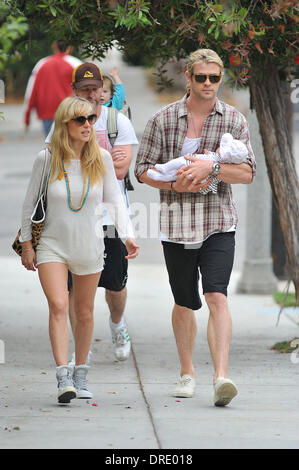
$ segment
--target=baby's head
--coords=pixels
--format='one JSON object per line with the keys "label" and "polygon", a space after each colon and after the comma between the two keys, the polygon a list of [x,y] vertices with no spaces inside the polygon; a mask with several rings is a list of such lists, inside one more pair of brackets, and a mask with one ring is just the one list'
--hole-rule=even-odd
{"label": "baby's head", "polygon": [[103,89],[101,94],[100,103],[103,104],[107,103],[112,97],[115,91],[115,88],[113,80],[109,77],[109,76],[105,75],[103,77]]}
{"label": "baby's head", "polygon": [[238,164],[243,162],[246,158],[248,154],[248,150],[245,144],[242,142],[233,138],[233,137],[230,133],[226,133],[222,135],[220,143],[220,151],[221,161],[225,162],[226,159],[229,162]]}

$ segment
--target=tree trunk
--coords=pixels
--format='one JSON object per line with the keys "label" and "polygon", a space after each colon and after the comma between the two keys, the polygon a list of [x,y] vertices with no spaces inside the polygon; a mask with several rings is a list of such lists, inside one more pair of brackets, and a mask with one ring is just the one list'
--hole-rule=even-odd
{"label": "tree trunk", "polygon": [[[286,280],[290,278],[290,274],[287,260],[285,244],[280,222],[279,215],[273,195],[272,196],[272,217],[271,250],[273,262],[273,267],[274,273],[278,279]],[[293,120],[294,106],[290,98],[291,89],[290,82],[281,82],[283,97],[286,108],[286,118],[289,135],[289,139],[292,150],[293,148]]]}
{"label": "tree trunk", "polygon": [[299,299],[299,185],[294,157],[292,153],[292,148],[289,136],[287,118],[287,112],[283,90],[278,71],[274,66],[268,68],[268,75],[262,80],[252,69],[250,84],[250,88],[252,104],[256,111],[259,123],[268,173],[276,206],[278,210],[282,230],[284,237],[291,278],[295,286],[297,302]]}

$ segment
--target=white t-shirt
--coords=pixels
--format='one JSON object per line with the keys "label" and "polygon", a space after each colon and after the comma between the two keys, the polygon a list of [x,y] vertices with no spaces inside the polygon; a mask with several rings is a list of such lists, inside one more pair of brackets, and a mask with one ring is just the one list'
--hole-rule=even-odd
{"label": "white t-shirt", "polygon": [[[131,121],[123,114],[119,112],[117,115],[117,126],[118,134],[113,146],[124,145],[137,145],[138,141],[133,127]],[[97,136],[97,140],[100,146],[111,152],[112,147],[109,140],[107,128],[108,107],[102,106],[100,115],[97,121],[95,122],[94,127]],[[120,187],[122,193],[126,204],[127,209],[129,210],[129,201],[127,192],[125,188],[124,180],[118,180]],[[104,210],[103,215],[103,225],[113,225],[113,222],[107,210]]]}
{"label": "white t-shirt", "polygon": [[[128,145],[137,145],[138,141],[131,121],[122,113],[118,112],[117,115],[117,126],[118,134],[113,146]],[[97,121],[95,122],[94,127],[97,137],[97,141],[101,147],[111,152],[112,147],[109,140],[107,128],[108,107],[102,106],[101,109],[101,113]],[[128,211],[129,209],[129,204],[128,195],[124,184],[124,180],[118,180]],[[103,213],[103,225],[113,225],[113,222],[106,208]],[[54,124],[53,124],[47,137],[44,143],[49,144],[54,130]]]}

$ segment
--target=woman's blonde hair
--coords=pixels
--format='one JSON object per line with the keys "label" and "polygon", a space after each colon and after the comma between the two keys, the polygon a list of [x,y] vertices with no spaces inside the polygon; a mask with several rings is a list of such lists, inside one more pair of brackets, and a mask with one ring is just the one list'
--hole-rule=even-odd
{"label": "woman's blonde hair", "polygon": [[[50,148],[52,157],[51,160],[52,169],[51,176],[51,182],[55,181],[63,171],[63,163],[65,167],[70,158],[76,158],[74,151],[71,147],[69,141],[68,122],[75,117],[83,115],[84,117],[93,113],[93,107],[86,99],[78,97],[67,97],[59,105],[55,114],[55,126],[53,134],[51,138]],[[96,133],[92,126],[89,140],[84,145],[81,155],[81,165],[84,181],[88,176],[90,179],[90,184],[92,185],[100,181],[105,172],[105,168],[103,162],[100,148],[96,140]]]}
{"label": "woman's blonde hair", "polygon": [[[189,72],[190,77],[192,77],[193,73],[193,69],[196,64],[205,63],[205,64],[210,63],[214,63],[218,64],[221,70],[221,73],[223,73],[224,65],[222,60],[216,52],[210,49],[199,49],[190,54],[185,66],[185,70]],[[190,86],[188,82],[186,86],[188,93],[190,90]]]}

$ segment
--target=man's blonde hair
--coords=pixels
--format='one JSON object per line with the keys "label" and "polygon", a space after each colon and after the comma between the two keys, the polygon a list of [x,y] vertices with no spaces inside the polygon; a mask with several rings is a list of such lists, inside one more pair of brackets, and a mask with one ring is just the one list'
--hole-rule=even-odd
{"label": "man's blonde hair", "polygon": [[[76,157],[69,143],[68,122],[74,118],[81,115],[86,116],[94,113],[92,105],[86,99],[78,97],[67,97],[59,105],[55,114],[55,126],[49,147],[52,155],[51,162],[52,169],[51,174],[51,182],[55,181],[63,171],[63,164],[66,165],[70,159]],[[84,145],[81,157],[81,166],[84,180],[89,176],[91,185],[100,181],[105,172],[105,168],[102,160],[101,151],[96,139],[96,133],[92,126],[89,140]]]}
{"label": "man's blonde hair", "polygon": [[[189,72],[189,73],[192,78],[194,66],[197,64],[205,63],[206,64],[211,63],[215,63],[220,66],[221,72],[222,74],[223,72],[224,66],[222,60],[216,52],[210,49],[199,49],[190,54],[185,66],[185,70]],[[189,83],[188,82],[186,87],[188,92],[190,89]]]}

